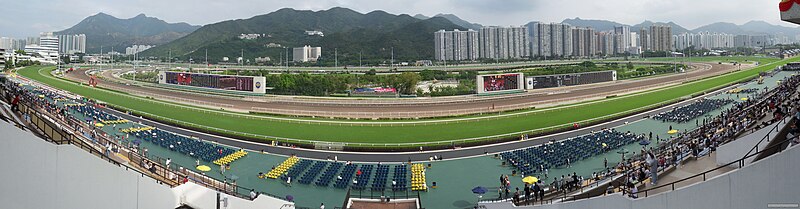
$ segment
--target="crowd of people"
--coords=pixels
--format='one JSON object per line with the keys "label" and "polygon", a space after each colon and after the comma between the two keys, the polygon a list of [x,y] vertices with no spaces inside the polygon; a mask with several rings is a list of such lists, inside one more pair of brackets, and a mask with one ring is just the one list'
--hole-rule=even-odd
{"label": "crowd of people", "polygon": [[[786,78],[776,87],[768,91],[753,94],[751,99],[733,103],[733,100],[701,100],[700,105],[679,111],[694,110],[702,110],[704,113],[728,104],[734,103],[732,107],[723,111],[718,116],[704,120],[702,124],[698,123],[699,127],[691,131],[683,133],[676,137],[668,139],[654,147],[644,148],[637,154],[620,162],[615,166],[608,168],[607,159],[604,164],[607,169],[599,173],[595,172],[588,179],[576,174],[554,178],[550,184],[545,184],[541,181],[537,183],[542,193],[567,193],[595,181],[598,181],[621,174],[622,184],[617,187],[609,187],[607,191],[625,191],[629,197],[636,198],[641,191],[637,188],[648,183],[652,185],[658,185],[658,173],[671,166],[677,166],[683,161],[691,157],[698,158],[709,154],[715,151],[717,147],[753,130],[760,129],[788,117],[794,117],[794,123],[789,125],[790,129],[787,138],[793,145],[800,144],[800,97],[796,94],[800,84],[800,76],[792,76]],[[503,197],[502,192],[500,198],[510,198],[516,203],[522,203],[528,200],[535,200],[534,196],[543,198],[545,194],[537,194],[534,189],[533,195],[517,192],[511,197],[508,190]],[[692,114],[681,114],[688,118]],[[692,119],[682,121],[687,122]]]}

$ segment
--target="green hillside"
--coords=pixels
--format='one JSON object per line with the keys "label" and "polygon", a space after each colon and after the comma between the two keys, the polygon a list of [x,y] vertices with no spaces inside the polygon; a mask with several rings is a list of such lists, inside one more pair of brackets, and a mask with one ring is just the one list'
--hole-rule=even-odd
{"label": "green hillside", "polygon": [[[185,61],[191,58],[198,60],[205,59],[206,49],[210,63],[220,62],[223,57],[234,58],[240,56],[243,49],[245,58],[251,60],[256,57],[269,57],[277,62],[285,51],[284,47],[300,47],[304,45],[318,46],[322,47],[323,64],[329,63],[333,66],[335,49],[338,49],[339,65],[358,65],[359,53],[362,53],[364,62],[374,64],[388,62],[394,47],[395,60],[408,60],[429,59],[433,58],[433,33],[438,30],[464,29],[443,18],[435,18],[420,20],[407,15],[394,15],[381,11],[375,11],[365,14],[344,8],[334,8],[318,12],[283,9],[264,15],[256,16],[249,19],[232,20],[206,25],[191,34],[165,45],[159,46],[144,52],[142,56],[167,57],[171,49],[173,57]],[[262,34],[261,38],[246,40],[238,39],[239,34]],[[305,35],[305,31],[322,31],[325,37]],[[267,47],[269,43],[281,45],[281,47]]]}

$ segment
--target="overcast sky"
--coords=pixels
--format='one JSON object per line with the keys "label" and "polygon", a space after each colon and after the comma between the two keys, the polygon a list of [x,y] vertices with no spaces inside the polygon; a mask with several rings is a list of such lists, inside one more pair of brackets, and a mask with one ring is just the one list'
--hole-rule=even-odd
{"label": "overcast sky", "polygon": [[44,31],[59,31],[73,26],[86,17],[101,12],[121,18],[131,18],[141,13],[170,22],[185,22],[196,25],[202,25],[232,19],[245,19],[256,15],[265,14],[286,7],[308,10],[322,10],[337,6],[349,8],[364,13],[375,10],[382,10],[395,14],[420,14],[431,16],[441,13],[452,13],[466,20],[486,25],[521,25],[531,21],[558,22],[566,18],[599,19],[611,20],[631,25],[647,20],[664,22],[673,21],[689,29],[715,22],[729,22],[740,24],[753,20],[762,20],[774,24],[795,27],[779,21],[778,0],[240,0],[236,1],[224,0],[6,0],[0,7],[0,36],[9,36],[19,38],[36,35]]}

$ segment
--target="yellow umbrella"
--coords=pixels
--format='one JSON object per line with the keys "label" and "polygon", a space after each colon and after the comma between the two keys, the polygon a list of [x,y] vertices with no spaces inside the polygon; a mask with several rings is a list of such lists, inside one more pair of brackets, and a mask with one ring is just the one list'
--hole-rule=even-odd
{"label": "yellow umbrella", "polygon": [[538,182],[538,178],[532,176],[528,176],[522,179],[522,180],[524,183],[531,184]]}
{"label": "yellow umbrella", "polygon": [[44,98],[46,96],[42,95],[38,95],[39,98]]}
{"label": "yellow umbrella", "polygon": [[606,143],[602,143],[602,145],[603,147],[607,147],[608,145]]}
{"label": "yellow umbrella", "polygon": [[207,172],[211,170],[212,169],[208,166],[204,165],[201,165],[196,167],[197,169],[197,170],[204,172]]}
{"label": "yellow umbrella", "polygon": [[671,130],[666,133],[670,134],[674,134],[678,133],[678,130]]}
{"label": "yellow umbrella", "polygon": [[98,127],[102,127],[105,125],[101,123],[96,123],[95,126]]}
{"label": "yellow umbrella", "polygon": [[748,98],[741,98],[742,101],[746,101],[750,99]]}

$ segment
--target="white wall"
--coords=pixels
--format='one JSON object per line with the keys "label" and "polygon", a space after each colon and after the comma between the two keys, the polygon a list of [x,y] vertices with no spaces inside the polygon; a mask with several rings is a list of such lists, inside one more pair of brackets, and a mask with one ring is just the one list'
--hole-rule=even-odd
{"label": "white wall", "polygon": [[[215,208],[215,192],[207,188],[190,183],[173,189],[166,185],[162,185],[151,178],[108,162],[72,145],[57,146],[3,122],[0,122],[0,193],[0,208],[29,209],[57,208],[62,209],[105,209],[109,208],[120,209],[165,209],[179,206],[180,197],[186,195],[203,197],[190,204],[205,208]],[[256,201],[250,201],[230,196],[229,208],[280,208],[289,202],[261,195]]]}
{"label": "white wall", "polygon": [[796,178],[800,170],[800,146],[794,146],[783,152],[776,154],[744,167],[716,177],[707,181],[698,183],[673,191],[636,199],[631,199],[618,194],[571,202],[531,207],[515,207],[508,203],[483,204],[488,208],[493,209],[518,208],[557,209],[607,208],[612,209],[636,209],[640,208],[657,209],[679,208],[684,209],[715,209],[720,208],[749,209],[768,208],[766,204],[775,203],[786,203],[795,204],[800,203],[800,178]]}

